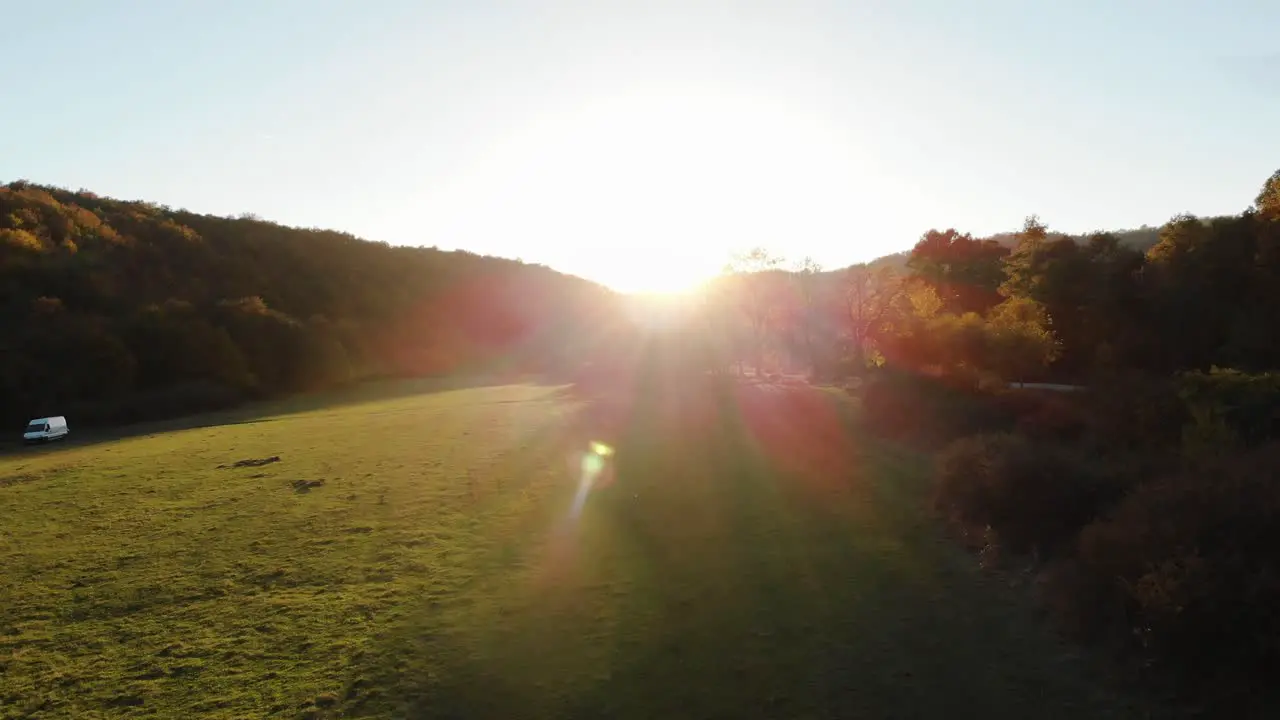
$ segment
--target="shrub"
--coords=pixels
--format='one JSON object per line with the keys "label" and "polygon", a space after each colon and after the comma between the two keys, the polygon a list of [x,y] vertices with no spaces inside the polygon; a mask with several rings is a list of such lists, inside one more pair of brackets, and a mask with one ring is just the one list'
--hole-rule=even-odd
{"label": "shrub", "polygon": [[1216,368],[1210,373],[1185,373],[1178,380],[1178,392],[1187,409],[1188,421],[1183,431],[1184,452],[1193,457],[1231,453],[1240,448],[1253,448],[1280,438],[1280,418],[1275,409],[1280,406],[1280,373],[1248,374],[1233,370]]}
{"label": "shrub", "polygon": [[956,528],[966,533],[985,532],[1004,548],[1016,553],[1034,552],[1046,556],[1070,545],[1079,530],[1120,499],[1127,488],[1124,478],[1091,465],[1064,448],[1009,434],[991,434],[970,437],[954,442],[939,456],[934,507]]}
{"label": "shrub", "polygon": [[954,387],[939,379],[917,374],[885,370],[878,373],[865,383],[862,391],[864,419],[870,430],[889,438],[920,442],[926,444],[944,443],[962,436],[977,433],[1010,430],[1015,418],[1008,408],[1001,407],[993,396],[965,387]]}
{"label": "shrub", "polygon": [[1034,440],[1076,442],[1085,437],[1089,428],[1088,418],[1078,399],[1069,394],[1046,391],[1034,391],[1016,390],[1005,393],[1005,401],[1011,405],[1011,409],[1016,418],[1015,432]]}
{"label": "shrub", "polygon": [[1179,397],[1178,389],[1171,380],[1135,374],[1118,374],[1094,379],[1085,392],[1079,394],[1078,401],[1085,414],[1091,440],[1096,447],[1121,453],[1137,451],[1170,450],[1177,448],[1181,440],[1183,429],[1189,418],[1185,404]]}
{"label": "shrub", "polygon": [[1280,665],[1280,482],[1280,443],[1250,453],[1144,485],[1119,504],[1110,516],[1089,526],[1081,533],[1076,560],[1052,590],[1054,609],[1081,630],[1093,634],[1122,630],[1146,656],[1179,670],[1183,681],[1211,684],[1218,692],[1229,694],[1261,688],[1266,669]]}

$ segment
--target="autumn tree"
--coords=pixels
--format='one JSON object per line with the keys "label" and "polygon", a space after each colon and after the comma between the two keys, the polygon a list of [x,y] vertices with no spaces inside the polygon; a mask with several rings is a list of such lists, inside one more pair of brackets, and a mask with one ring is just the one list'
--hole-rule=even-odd
{"label": "autumn tree", "polygon": [[1043,256],[1042,252],[1049,239],[1048,228],[1035,214],[1026,218],[1022,229],[1014,235],[1015,243],[1014,249],[1004,258],[1003,265],[1005,277],[999,289],[1001,294],[1006,297],[1032,297],[1036,287]]}
{"label": "autumn tree", "polygon": [[1002,261],[1009,253],[1008,249],[993,240],[980,241],[951,228],[944,231],[932,230],[925,233],[916,244],[909,255],[907,266],[914,276],[934,287],[948,312],[960,314],[971,312],[982,313],[1000,301],[998,290],[1004,278]]}
{"label": "autumn tree", "polygon": [[1060,350],[1059,343],[1047,326],[1047,316],[1042,305],[1031,299],[1014,297],[994,308],[988,319],[988,368],[995,371],[1007,380],[1025,382],[1027,378],[1042,370],[1058,357]]}
{"label": "autumn tree", "polygon": [[845,294],[852,359],[852,364],[856,372],[862,372],[867,365],[868,349],[874,347],[890,328],[896,312],[901,311],[905,297],[903,280],[890,268],[884,267],[873,270],[865,264],[851,266],[846,272]]}
{"label": "autumn tree", "polygon": [[1259,215],[1265,219],[1274,220],[1280,219],[1280,169],[1278,169],[1265,182],[1254,202],[1254,208]]}

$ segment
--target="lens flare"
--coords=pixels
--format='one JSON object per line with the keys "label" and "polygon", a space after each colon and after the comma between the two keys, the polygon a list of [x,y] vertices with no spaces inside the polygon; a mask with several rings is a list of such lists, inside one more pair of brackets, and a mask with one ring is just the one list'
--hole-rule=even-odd
{"label": "lens flare", "polygon": [[570,516],[575,519],[580,516],[586,498],[595,482],[605,470],[607,465],[606,459],[614,453],[613,448],[601,442],[593,441],[589,445],[589,450],[583,454],[580,463],[580,478],[571,509]]}

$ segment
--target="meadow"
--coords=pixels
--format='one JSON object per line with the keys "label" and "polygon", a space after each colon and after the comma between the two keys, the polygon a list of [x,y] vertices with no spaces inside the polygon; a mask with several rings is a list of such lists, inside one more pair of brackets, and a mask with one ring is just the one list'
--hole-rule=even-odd
{"label": "meadow", "polygon": [[[600,398],[536,383],[465,387],[408,384],[209,417],[0,456],[0,718],[515,718],[1130,717],[1140,709],[1098,682],[1096,669],[1038,621],[1024,591],[982,571],[947,539],[925,509],[928,459],[862,437],[852,403],[841,394],[802,387],[699,383],[673,388],[654,382]],[[585,472],[594,482],[575,512]]]}

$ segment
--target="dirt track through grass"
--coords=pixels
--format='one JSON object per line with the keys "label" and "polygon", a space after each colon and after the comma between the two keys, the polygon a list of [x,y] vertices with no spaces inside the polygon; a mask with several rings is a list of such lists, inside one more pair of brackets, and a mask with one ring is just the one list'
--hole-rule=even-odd
{"label": "dirt track through grass", "polygon": [[[643,388],[624,397],[590,404],[552,388],[510,385],[352,403],[338,408],[0,459],[0,564],[0,717],[795,717],[1122,717],[1128,708],[1088,678],[1080,661],[1035,621],[1022,595],[981,574],[942,538],[921,509],[922,461],[857,438],[841,399],[808,389],[769,391],[749,387]],[[577,520],[568,517],[582,453],[591,439],[606,442],[617,451]],[[235,468],[236,461],[274,457],[281,461]]]}

